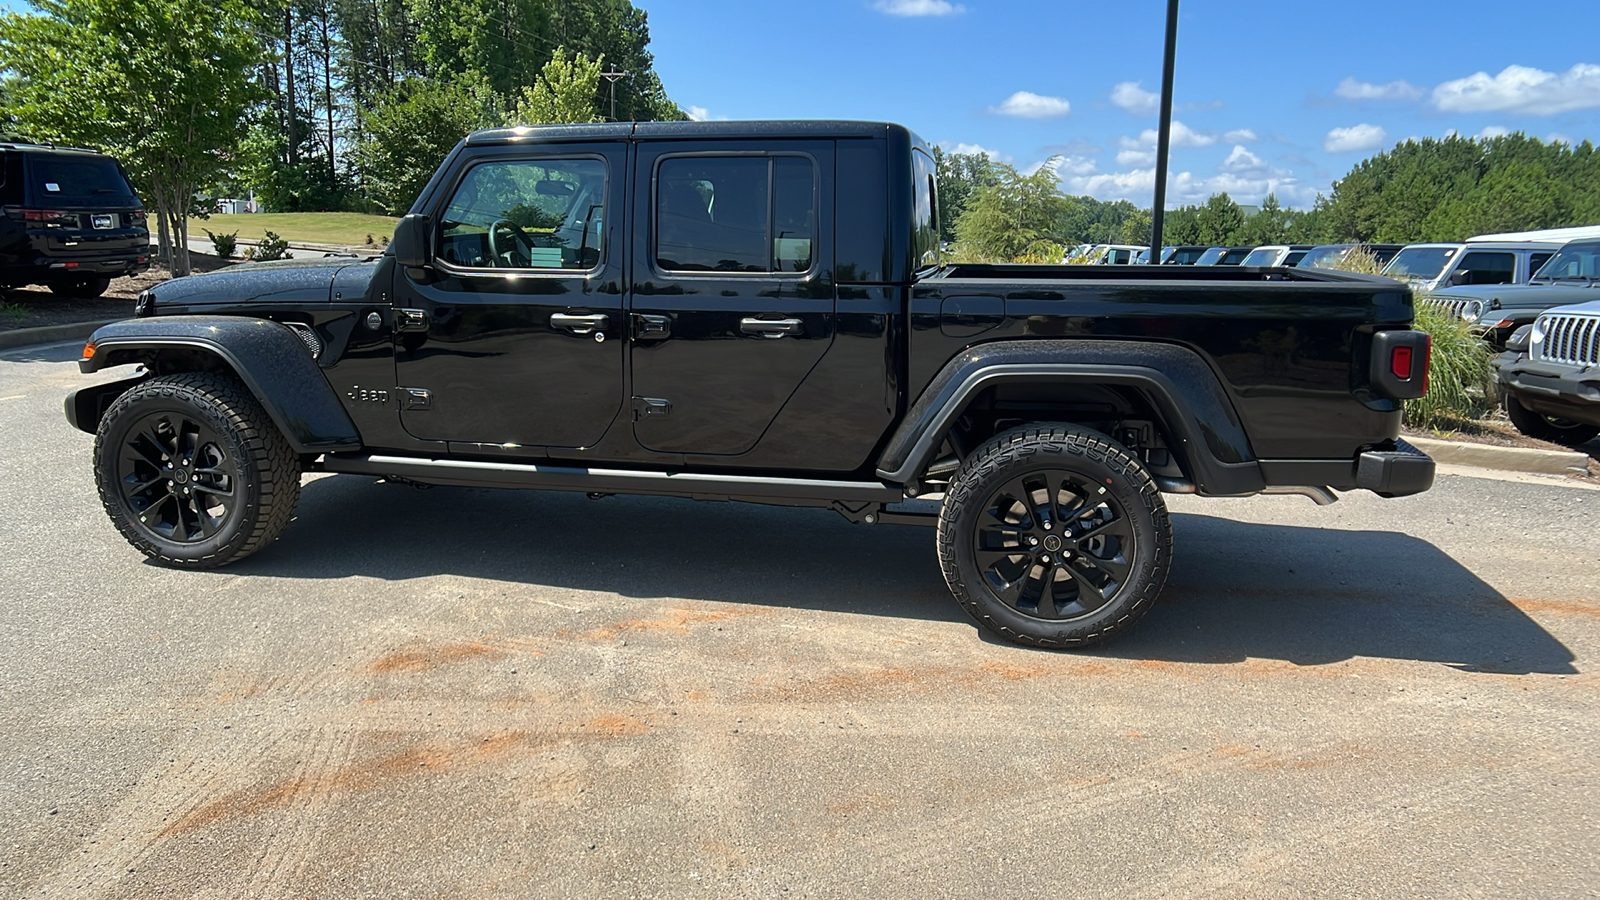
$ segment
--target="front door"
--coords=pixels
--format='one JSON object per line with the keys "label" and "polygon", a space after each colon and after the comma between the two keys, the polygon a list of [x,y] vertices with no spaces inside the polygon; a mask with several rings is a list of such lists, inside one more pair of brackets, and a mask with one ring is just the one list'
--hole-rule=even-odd
{"label": "front door", "polygon": [[635,172],[632,373],[634,432],[639,445],[652,451],[730,456],[750,451],[830,345],[834,329],[831,243],[822,237],[832,221],[833,144],[820,141],[762,141],[758,151],[734,140],[685,146],[671,143],[640,146]]}
{"label": "front door", "polygon": [[396,275],[396,363],[403,425],[415,438],[478,445],[469,452],[493,445],[576,448],[596,444],[621,410],[623,401],[624,267],[620,244],[626,150],[623,144],[594,144],[541,152],[537,145],[499,149],[468,164],[434,216],[433,266]]}

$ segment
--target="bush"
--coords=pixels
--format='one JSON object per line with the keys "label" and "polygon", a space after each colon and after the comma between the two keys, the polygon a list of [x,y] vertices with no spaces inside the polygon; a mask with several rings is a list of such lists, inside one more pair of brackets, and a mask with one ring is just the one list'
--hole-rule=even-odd
{"label": "bush", "polygon": [[288,241],[271,231],[265,231],[263,238],[251,252],[249,258],[253,261],[268,261],[294,258],[288,251]]}
{"label": "bush", "polygon": [[1489,413],[1496,406],[1491,359],[1494,352],[1486,342],[1472,333],[1468,325],[1445,310],[1420,300],[1416,304],[1415,328],[1430,333],[1432,341],[1428,373],[1429,387],[1426,397],[1405,402],[1404,422],[1414,427],[1438,430],[1454,430]]}
{"label": "bush", "polygon": [[203,229],[214,248],[218,257],[225,260],[233,258],[236,248],[238,232],[216,234],[207,229]]}

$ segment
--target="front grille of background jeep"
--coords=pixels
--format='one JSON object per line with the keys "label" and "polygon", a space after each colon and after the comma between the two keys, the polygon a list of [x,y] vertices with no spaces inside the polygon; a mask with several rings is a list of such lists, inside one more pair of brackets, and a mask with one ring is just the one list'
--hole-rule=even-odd
{"label": "front grille of background jeep", "polygon": [[1473,300],[1446,298],[1425,297],[1421,300],[1448,313],[1455,318],[1460,319],[1470,304],[1478,302]]}
{"label": "front grille of background jeep", "polygon": [[1553,315],[1540,318],[1544,337],[1537,350],[1537,358],[1543,361],[1583,366],[1588,365],[1600,365],[1600,316],[1570,315]]}

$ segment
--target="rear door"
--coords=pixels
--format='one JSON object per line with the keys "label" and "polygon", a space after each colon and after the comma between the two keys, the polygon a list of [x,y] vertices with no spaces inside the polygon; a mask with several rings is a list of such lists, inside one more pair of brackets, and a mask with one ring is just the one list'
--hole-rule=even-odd
{"label": "rear door", "polygon": [[121,167],[110,157],[84,152],[24,152],[28,201],[32,218],[28,223],[36,251],[43,255],[67,260],[113,258],[119,260],[149,253],[149,239],[143,207]]}
{"label": "rear door", "polygon": [[415,438],[468,444],[450,449],[461,452],[520,452],[522,448],[579,448],[597,444],[622,407],[624,264],[619,250],[626,144],[593,143],[519,147],[466,161],[440,208],[432,210],[436,240],[431,270],[396,273],[396,370],[404,428]]}
{"label": "rear door", "polygon": [[830,345],[834,331],[831,242],[823,228],[832,221],[833,145],[831,141],[763,141],[758,150],[736,141],[684,144],[668,142],[639,145],[635,174],[631,362],[635,436],[641,447],[660,452],[731,455],[750,450]]}

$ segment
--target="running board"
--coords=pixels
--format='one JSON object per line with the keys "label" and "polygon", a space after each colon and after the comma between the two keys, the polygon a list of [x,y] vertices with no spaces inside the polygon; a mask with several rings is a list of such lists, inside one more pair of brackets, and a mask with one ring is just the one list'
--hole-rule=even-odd
{"label": "running board", "polygon": [[575,467],[535,464],[373,455],[347,455],[329,454],[324,456],[319,470],[334,473],[371,475],[424,484],[549,490],[591,493],[675,496],[704,500],[734,500],[774,505],[833,507],[837,504],[892,504],[904,500],[904,490],[879,481],[866,482]]}

